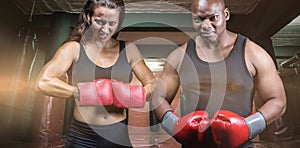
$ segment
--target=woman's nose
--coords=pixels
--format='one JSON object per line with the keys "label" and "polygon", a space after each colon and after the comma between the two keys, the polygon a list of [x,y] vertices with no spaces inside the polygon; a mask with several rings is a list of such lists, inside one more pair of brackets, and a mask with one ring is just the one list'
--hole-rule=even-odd
{"label": "woman's nose", "polygon": [[102,33],[108,34],[109,32],[109,27],[106,23],[106,25],[102,26],[100,30],[101,34]]}

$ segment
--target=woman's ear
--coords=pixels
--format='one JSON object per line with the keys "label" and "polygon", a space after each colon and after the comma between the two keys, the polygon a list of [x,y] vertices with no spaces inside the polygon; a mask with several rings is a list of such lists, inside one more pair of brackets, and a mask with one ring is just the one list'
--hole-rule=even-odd
{"label": "woman's ear", "polygon": [[228,8],[225,8],[224,12],[225,16],[225,19],[228,21],[230,18],[230,12]]}
{"label": "woman's ear", "polygon": [[90,24],[91,20],[90,15],[87,15],[87,19]]}

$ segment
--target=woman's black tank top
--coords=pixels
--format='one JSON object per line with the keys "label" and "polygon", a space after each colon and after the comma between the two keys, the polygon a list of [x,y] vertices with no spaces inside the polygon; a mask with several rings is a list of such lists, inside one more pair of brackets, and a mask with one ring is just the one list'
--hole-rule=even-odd
{"label": "woman's black tank top", "polygon": [[127,59],[125,45],[124,41],[120,41],[119,43],[120,45],[119,56],[115,64],[107,68],[103,68],[98,66],[90,60],[86,54],[84,47],[81,43],[80,46],[80,54],[78,59],[76,63],[73,64],[72,70],[72,82],[74,86],[81,82],[90,82],[96,79],[102,78],[107,79],[112,79],[124,82],[125,83],[130,83],[132,79],[132,70],[130,64],[129,64]]}

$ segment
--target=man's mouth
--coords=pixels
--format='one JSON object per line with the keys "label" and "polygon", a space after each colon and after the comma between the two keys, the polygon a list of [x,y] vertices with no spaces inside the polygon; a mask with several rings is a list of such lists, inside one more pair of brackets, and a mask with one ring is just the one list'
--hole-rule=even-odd
{"label": "man's mouth", "polygon": [[203,36],[211,36],[215,34],[212,32],[204,32],[206,33],[201,32],[200,34]]}

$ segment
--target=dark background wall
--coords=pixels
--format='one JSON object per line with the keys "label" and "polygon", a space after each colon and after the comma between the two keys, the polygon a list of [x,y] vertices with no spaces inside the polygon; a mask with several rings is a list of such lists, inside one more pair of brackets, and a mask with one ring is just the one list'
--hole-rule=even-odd
{"label": "dark background wall", "polygon": [[[0,71],[0,138],[10,136],[19,138],[23,140],[31,140],[36,126],[40,126],[34,121],[39,120],[35,113],[43,110],[40,107],[43,102],[43,97],[36,94],[31,86],[41,66],[51,58],[57,49],[67,38],[69,33],[77,20],[78,14],[74,14],[59,12],[49,15],[36,15],[32,17],[32,22],[29,22],[29,16],[24,14],[10,1],[0,1]],[[239,32],[246,35],[251,39],[266,49],[276,63],[276,57],[271,37],[299,14],[300,9],[296,7],[299,1],[294,0],[290,0],[284,3],[279,0],[271,1],[264,1],[250,14],[240,15],[234,14],[229,22],[229,29],[235,32]],[[190,14],[126,14],[123,33],[140,33],[144,32],[153,33],[180,32],[180,29],[188,32],[192,31],[190,18]],[[138,45],[144,57],[166,57],[168,53],[177,47],[178,43],[155,45],[145,42]],[[292,56],[298,46],[288,47],[290,46],[277,46],[276,48],[280,49],[280,55]],[[41,57],[38,65],[34,72],[30,74],[30,69],[37,48]],[[178,36],[184,42],[187,38],[182,36]],[[140,38],[147,37],[144,33]],[[137,38],[126,40],[136,40]],[[32,47],[34,41],[35,48]],[[287,50],[292,48],[293,51]]]}

